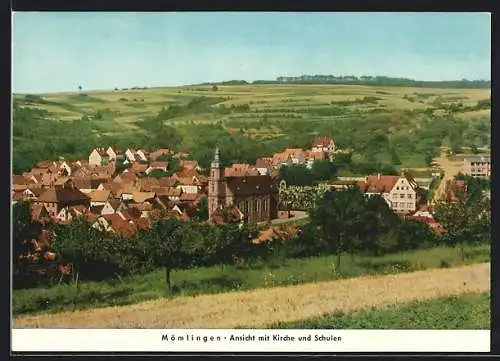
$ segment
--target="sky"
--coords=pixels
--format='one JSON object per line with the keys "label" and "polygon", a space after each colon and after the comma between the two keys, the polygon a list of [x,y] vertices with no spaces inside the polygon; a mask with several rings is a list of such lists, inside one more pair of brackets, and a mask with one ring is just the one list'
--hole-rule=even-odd
{"label": "sky", "polygon": [[311,74],[393,76],[424,80],[491,79],[491,22],[489,13],[392,13],[210,12],[141,12],[137,13],[115,12],[18,12],[13,14],[12,44],[12,87],[14,93],[33,93],[75,91],[80,84],[85,89],[108,89],[138,86],[175,86],[237,79],[242,80],[274,80],[279,76],[296,76]]}

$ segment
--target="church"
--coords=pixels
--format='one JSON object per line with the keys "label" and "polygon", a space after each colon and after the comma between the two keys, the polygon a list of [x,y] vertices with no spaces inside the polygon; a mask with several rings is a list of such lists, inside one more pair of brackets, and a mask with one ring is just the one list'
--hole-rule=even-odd
{"label": "church", "polygon": [[278,217],[278,201],[279,189],[274,179],[270,175],[241,174],[237,174],[226,172],[224,167],[221,167],[219,149],[217,148],[211,166],[208,188],[208,197],[209,219],[211,220],[213,216],[218,210],[230,207],[237,207],[243,214],[246,221],[252,223],[266,222]]}

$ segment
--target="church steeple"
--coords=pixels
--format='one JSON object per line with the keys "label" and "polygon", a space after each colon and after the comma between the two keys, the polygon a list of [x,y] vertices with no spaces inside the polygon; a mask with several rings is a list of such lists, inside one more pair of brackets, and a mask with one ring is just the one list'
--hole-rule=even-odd
{"label": "church steeple", "polygon": [[220,154],[218,146],[215,151],[214,159],[213,160],[211,164],[211,168],[215,168],[216,169],[220,168]]}

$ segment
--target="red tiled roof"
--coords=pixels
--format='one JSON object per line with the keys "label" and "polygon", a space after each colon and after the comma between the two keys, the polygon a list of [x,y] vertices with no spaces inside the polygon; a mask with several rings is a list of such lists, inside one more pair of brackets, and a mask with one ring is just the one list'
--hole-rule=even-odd
{"label": "red tiled roof", "polygon": [[121,212],[122,215],[128,220],[139,218],[140,218],[142,214],[140,210],[137,208],[133,206],[131,207],[130,207]]}
{"label": "red tiled roof", "polygon": [[[133,163],[131,170],[136,173],[144,173],[148,169],[148,165],[146,164],[137,163]],[[129,173],[128,171],[127,173]]]}
{"label": "red tiled roof", "polygon": [[76,188],[67,187],[69,188],[58,188],[54,189],[54,188],[48,190],[38,197],[38,202],[43,203],[55,203],[74,202],[78,201],[83,202],[89,202],[90,198],[79,190]]}
{"label": "red tiled roof", "polygon": [[21,175],[13,175],[12,178],[12,183],[15,185],[28,185],[30,182],[27,178]]}
{"label": "red tiled roof", "polygon": [[90,192],[88,195],[93,202],[106,202],[110,196],[110,190],[97,190]]}
{"label": "red tiled roof", "polygon": [[232,167],[224,169],[224,176],[227,177],[241,177],[246,176],[259,175],[258,171],[250,166],[249,164],[233,164]]}
{"label": "red tiled roof", "polygon": [[232,177],[227,179],[227,185],[235,195],[250,195],[269,194],[276,193],[278,190],[277,186],[271,176],[258,176]]}
{"label": "red tiled roof", "polygon": [[332,138],[327,136],[319,136],[315,138],[313,142],[313,146],[318,146],[325,147],[329,146],[331,141],[332,141]]}
{"label": "red tiled roof", "polygon": [[272,162],[273,158],[271,157],[263,157],[257,159],[255,164],[256,168],[267,168],[272,165]]}
{"label": "red tiled roof", "polygon": [[140,191],[147,192],[153,191],[153,188],[161,186],[160,185],[160,183],[158,179],[151,177],[144,177],[146,178],[142,178],[139,180],[140,186]]}
{"label": "red tiled roof", "polygon": [[168,155],[172,152],[168,149],[164,148],[161,148],[149,154],[149,159],[153,161],[154,161],[158,158],[165,155]]}
{"label": "red tiled roof", "polygon": [[303,154],[304,152],[302,149],[298,148],[288,148],[282,153],[286,155],[286,156],[290,155],[293,158],[298,158],[302,152]]}
{"label": "red tiled roof", "polygon": [[290,159],[290,155],[289,154],[281,153],[277,153],[275,154],[274,154],[272,159],[272,163],[274,166],[278,166],[282,164],[282,163],[286,163]]}
{"label": "red tiled roof", "polygon": [[163,177],[158,180],[159,182],[159,186],[164,187],[171,187],[176,185],[177,181],[175,177],[174,178],[170,177]]}
{"label": "red tiled roof", "polygon": [[199,167],[198,161],[194,160],[181,160],[179,164],[180,168],[189,169],[194,169],[198,167]]}
{"label": "red tiled roof", "polygon": [[315,160],[322,160],[327,158],[326,154],[323,152],[314,152],[310,151],[306,153],[306,158],[312,159]]}
{"label": "red tiled roof", "polygon": [[197,200],[201,197],[201,195],[197,193],[182,193],[180,196],[180,201],[188,201],[193,202]]}
{"label": "red tiled roof", "polygon": [[368,176],[366,180],[358,182],[358,186],[361,191],[365,193],[383,193],[390,192],[401,176],[393,176],[381,175],[379,176]]}

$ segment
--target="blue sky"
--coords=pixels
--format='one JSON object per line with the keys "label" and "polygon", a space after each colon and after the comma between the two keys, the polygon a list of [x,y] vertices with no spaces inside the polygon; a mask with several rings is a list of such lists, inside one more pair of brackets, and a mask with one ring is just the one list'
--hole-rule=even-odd
{"label": "blue sky", "polygon": [[490,15],[486,13],[305,13],[239,12],[159,13],[37,12],[21,13],[13,14],[13,91],[17,93],[38,93],[76,90],[79,84],[85,89],[111,89],[115,87],[150,86],[170,86],[236,79],[252,80],[261,79],[273,79],[282,75],[298,76],[303,74],[366,75],[399,76],[422,80],[490,79]]}

